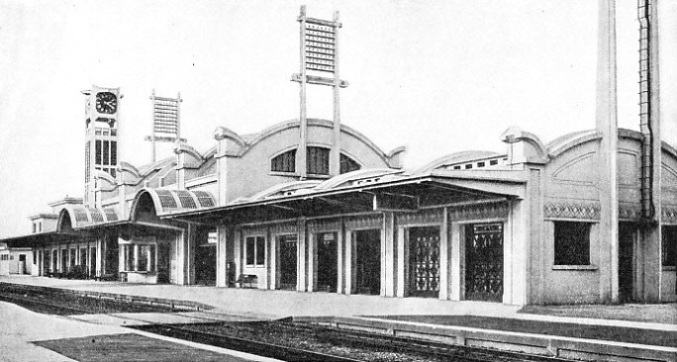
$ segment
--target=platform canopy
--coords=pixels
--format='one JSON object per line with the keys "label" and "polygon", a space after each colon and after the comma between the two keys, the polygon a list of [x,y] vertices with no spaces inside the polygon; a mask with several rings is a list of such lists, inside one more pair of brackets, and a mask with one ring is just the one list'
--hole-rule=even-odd
{"label": "platform canopy", "polygon": [[[298,188],[298,182],[291,192],[285,192],[284,187],[274,186],[279,190],[284,191],[279,193],[261,192],[257,194],[265,197],[236,200],[229,205],[168,215],[167,218],[215,225],[244,223],[279,220],[303,217],[309,217],[380,211],[391,211],[412,212],[423,209],[444,206],[462,205],[477,202],[504,201],[517,198],[518,194],[493,192],[459,185],[450,178],[432,175],[405,176],[391,172],[352,178],[342,175],[341,183],[331,179],[309,188]],[[519,184],[524,182],[516,180],[508,182]]]}
{"label": "platform canopy", "polygon": [[0,243],[5,243],[9,248],[32,247],[36,247],[45,246],[51,243],[63,241],[70,241],[75,242],[82,241],[86,241],[89,236],[87,233],[62,233],[55,231],[47,232],[31,234],[7,238],[0,240]]}

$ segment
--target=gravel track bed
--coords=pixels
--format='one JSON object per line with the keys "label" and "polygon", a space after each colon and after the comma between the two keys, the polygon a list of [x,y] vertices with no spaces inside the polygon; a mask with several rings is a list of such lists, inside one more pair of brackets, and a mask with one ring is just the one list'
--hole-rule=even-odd
{"label": "gravel track bed", "polygon": [[422,353],[414,350],[408,351],[394,344],[389,343],[389,339],[382,336],[359,333],[362,337],[356,338],[352,332],[316,326],[309,323],[286,321],[276,321],[274,322],[217,323],[191,325],[182,325],[181,328],[224,335],[324,353],[367,361],[388,362],[417,362],[429,361],[433,362],[452,361],[533,361],[550,360],[546,357],[542,358],[536,357],[525,359],[490,351],[485,352],[474,350],[459,349],[451,352],[447,351],[444,355],[434,355],[432,346],[429,353]]}

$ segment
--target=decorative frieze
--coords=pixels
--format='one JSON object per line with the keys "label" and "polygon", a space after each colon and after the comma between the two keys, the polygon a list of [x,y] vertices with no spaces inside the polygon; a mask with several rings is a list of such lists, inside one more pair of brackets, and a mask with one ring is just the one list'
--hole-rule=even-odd
{"label": "decorative frieze", "polygon": [[456,221],[463,220],[475,220],[498,219],[504,219],[508,217],[509,213],[509,204],[506,202],[496,202],[494,203],[472,204],[451,208],[449,211],[450,220]]}
{"label": "decorative frieze", "polygon": [[628,221],[637,221],[641,218],[642,214],[641,205],[639,204],[632,204],[620,203],[619,206],[619,212],[618,214],[619,220]]}
{"label": "decorative frieze", "polygon": [[442,223],[443,219],[443,209],[439,208],[441,209],[423,210],[418,212],[406,213],[398,214],[396,218],[399,225],[414,224],[438,224]]}
{"label": "decorative frieze", "polygon": [[677,205],[662,205],[661,208],[661,222],[665,224],[677,224]]}
{"label": "decorative frieze", "polygon": [[345,225],[346,229],[350,230],[361,229],[381,229],[383,225],[383,219],[382,215],[365,215],[367,216],[353,217],[350,218],[345,221]]}
{"label": "decorative frieze", "polygon": [[546,201],[544,208],[545,219],[569,219],[592,220],[599,220],[601,207],[599,202],[595,201],[581,200],[569,200],[565,201],[557,201],[559,202]]}

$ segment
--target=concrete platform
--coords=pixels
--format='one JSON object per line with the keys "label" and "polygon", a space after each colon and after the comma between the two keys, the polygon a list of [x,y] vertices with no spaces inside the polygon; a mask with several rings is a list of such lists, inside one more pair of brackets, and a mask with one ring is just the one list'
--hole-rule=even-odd
{"label": "concrete platform", "polygon": [[80,321],[70,317],[39,314],[10,303],[0,302],[0,361],[75,361],[49,349],[38,346],[33,342],[46,341],[55,341],[82,338],[87,341],[109,336],[132,334],[143,336],[153,345],[153,340],[158,340],[157,344],[164,346],[170,343],[179,347],[182,346],[215,352],[223,356],[218,360],[238,362],[247,361],[276,362],[276,360],[225,349],[157,335],[144,332],[116,326],[96,324]]}
{"label": "concrete platform", "polygon": [[39,277],[13,276],[0,278],[0,282],[60,288],[71,290],[86,291],[138,296],[150,298],[181,300],[212,306],[213,309],[190,314],[164,316],[160,313],[127,315],[123,313],[99,317],[100,323],[118,325],[114,321],[125,320],[129,323],[196,322],[202,319],[270,319],[290,317],[331,324],[338,327],[468,345],[489,347],[588,360],[633,361],[677,361],[677,348],[665,346],[655,346],[606,340],[583,339],[550,335],[445,325],[432,322],[400,321],[377,317],[399,315],[483,316],[516,319],[528,321],[570,323],[587,326],[603,326],[644,329],[654,331],[677,332],[677,324],[657,323],[519,313],[520,307],[486,302],[457,302],[420,298],[384,298],[376,296],[353,295],[349,296],[331,293],[303,293],[299,292],[169,285],[134,285],[126,283],[64,280]]}

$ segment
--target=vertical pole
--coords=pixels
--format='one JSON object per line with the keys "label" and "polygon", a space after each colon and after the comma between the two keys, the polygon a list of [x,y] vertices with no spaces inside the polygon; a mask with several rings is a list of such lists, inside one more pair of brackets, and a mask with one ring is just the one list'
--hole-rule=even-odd
{"label": "vertical pole", "polygon": [[616,43],[615,16],[615,0],[599,0],[597,91],[596,121],[598,131],[602,132],[602,138],[599,151],[599,164],[598,181],[600,193],[601,210],[600,215],[600,269],[603,275],[600,281],[600,296],[602,300],[616,302],[619,296],[618,273],[618,217],[617,154],[618,133],[617,128]]}
{"label": "vertical pole", "polygon": [[307,243],[306,220],[303,218],[299,218],[297,226],[297,291],[302,292],[307,291],[307,252]]}
{"label": "vertical pole", "polygon": [[330,169],[331,175],[338,175],[340,172],[340,152],[341,148],[340,143],[340,137],[341,133],[340,128],[340,103],[339,92],[340,86],[339,63],[339,48],[338,31],[340,27],[339,20],[339,13],[337,10],[334,14],[333,20],[334,22],[334,60],[333,64],[334,68],[333,91],[333,144],[332,142],[333,149],[331,153],[331,160],[330,164],[332,169]]}
{"label": "vertical pole", "polygon": [[306,102],[306,85],[307,81],[306,72],[306,47],[305,43],[306,33],[306,6],[301,6],[299,21],[300,21],[300,54],[301,66],[300,73],[301,77],[300,86],[300,140],[299,147],[297,151],[297,168],[301,181],[307,178],[307,125]]}
{"label": "vertical pole", "polygon": [[439,286],[440,288],[438,298],[442,300],[449,299],[449,276],[450,272],[449,267],[449,260],[450,240],[448,208],[444,207],[443,210],[443,219],[440,231],[440,250],[439,254],[440,262],[440,269],[439,276],[440,274]]}

